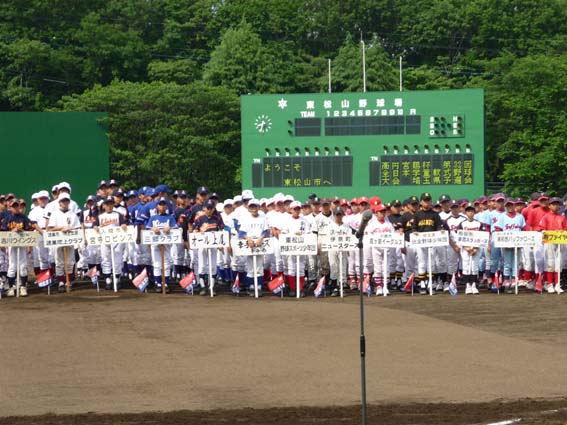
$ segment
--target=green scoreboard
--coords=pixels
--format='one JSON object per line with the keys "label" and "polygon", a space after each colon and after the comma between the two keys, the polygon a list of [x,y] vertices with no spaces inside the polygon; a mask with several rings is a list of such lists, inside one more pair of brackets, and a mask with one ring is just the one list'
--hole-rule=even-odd
{"label": "green scoreboard", "polygon": [[434,197],[446,192],[456,197],[474,197],[484,194],[484,93],[482,89],[389,92],[250,95],[241,97],[242,165],[243,188],[252,188],[256,197],[268,197],[277,192],[289,193],[299,199],[305,199],[311,192],[321,196],[337,196],[349,198],[360,196],[379,196],[387,200],[402,198],[425,191],[432,193]]}

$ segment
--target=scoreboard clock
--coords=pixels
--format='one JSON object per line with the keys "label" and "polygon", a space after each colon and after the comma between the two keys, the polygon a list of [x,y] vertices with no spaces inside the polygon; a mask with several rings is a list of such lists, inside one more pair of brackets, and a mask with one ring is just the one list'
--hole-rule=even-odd
{"label": "scoreboard clock", "polygon": [[289,193],[302,200],[313,192],[320,196],[337,196],[350,198],[363,195],[377,195],[387,200],[407,197],[425,190],[438,197],[441,193],[449,193],[457,197],[475,197],[484,193],[484,93],[481,88],[463,90],[310,94],[247,95],[241,97],[242,171],[243,188],[252,188],[258,197],[268,197],[277,192]]}

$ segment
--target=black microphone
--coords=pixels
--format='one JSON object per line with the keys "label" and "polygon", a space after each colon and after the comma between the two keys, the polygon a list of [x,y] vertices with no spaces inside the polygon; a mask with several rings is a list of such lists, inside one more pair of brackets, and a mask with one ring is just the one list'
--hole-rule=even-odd
{"label": "black microphone", "polygon": [[372,211],[370,210],[366,210],[362,215],[362,220],[356,233],[355,236],[359,239],[363,237],[365,229],[373,215]]}

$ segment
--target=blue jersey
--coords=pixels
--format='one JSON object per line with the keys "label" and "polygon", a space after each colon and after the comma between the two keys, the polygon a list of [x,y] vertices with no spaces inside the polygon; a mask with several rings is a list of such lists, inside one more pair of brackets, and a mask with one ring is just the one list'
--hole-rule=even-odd
{"label": "blue jersey", "polygon": [[507,211],[503,210],[502,211],[494,209],[494,210],[488,212],[485,217],[488,220],[486,224],[491,226],[490,227],[491,232],[495,232],[495,226],[499,219],[501,215],[507,213],[505,212]]}
{"label": "blue jersey", "polygon": [[214,214],[210,217],[208,217],[203,213],[194,223],[194,231],[200,232],[203,228],[205,232],[220,231],[225,230],[225,226],[221,217],[220,214]]}
{"label": "blue jersey", "polygon": [[[137,222],[140,224],[144,224],[153,216],[158,214],[157,210],[157,206],[158,202],[157,201],[153,201],[146,204],[141,207],[138,212],[138,217]],[[173,214],[173,208],[172,204],[168,200],[167,204],[166,214]]]}
{"label": "blue jersey", "polygon": [[147,229],[151,229],[155,227],[159,229],[162,229],[166,227],[177,228],[177,225],[174,216],[170,214],[155,214],[150,217],[146,222],[145,227]]}
{"label": "blue jersey", "polygon": [[526,223],[524,218],[522,214],[517,213],[513,213],[513,215],[506,213],[500,215],[498,220],[494,227],[495,227],[496,231],[522,231],[526,227]]}

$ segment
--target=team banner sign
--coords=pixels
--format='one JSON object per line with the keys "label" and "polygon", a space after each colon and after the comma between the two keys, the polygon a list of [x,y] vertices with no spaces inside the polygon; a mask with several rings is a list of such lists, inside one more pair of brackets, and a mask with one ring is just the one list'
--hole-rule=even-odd
{"label": "team banner sign", "polygon": [[475,247],[485,246],[489,244],[490,232],[480,231],[459,230],[457,233],[457,238],[456,242],[458,246]]}
{"label": "team banner sign", "polygon": [[517,232],[496,232],[492,234],[495,248],[511,248],[534,247],[542,245],[542,233],[534,231],[521,231]]}
{"label": "team banner sign", "polygon": [[567,231],[544,231],[543,234],[543,243],[556,244],[567,244]]}
{"label": "team banner sign", "polygon": [[250,248],[246,239],[233,239],[231,244],[233,251],[233,255],[238,256],[264,255],[273,253],[273,242],[272,238],[264,238],[262,241],[262,246]]}
{"label": "team banner sign", "polygon": [[302,235],[279,235],[280,251],[282,255],[317,255],[317,235],[313,234],[306,234]]}
{"label": "team banner sign", "polygon": [[358,243],[358,239],[353,234],[347,235],[348,234],[342,235],[334,234],[332,235],[320,235],[318,239],[320,246],[321,250],[325,252],[332,251],[356,251]]}
{"label": "team banner sign", "polygon": [[225,231],[213,231],[215,232],[194,233],[188,234],[190,247],[193,249],[216,248],[227,248],[230,243],[230,237],[229,232]]}
{"label": "team banner sign", "polygon": [[44,243],[45,247],[59,247],[66,246],[75,245],[83,243],[83,231],[80,229],[76,229],[65,232],[61,231],[50,231],[44,232]]}
{"label": "team banner sign", "polygon": [[87,245],[97,246],[100,245],[107,245],[119,243],[125,243],[136,242],[137,230],[134,226],[127,226],[125,231],[120,227],[99,227],[98,230],[92,229],[85,229],[85,238]]}
{"label": "team banner sign", "polygon": [[159,232],[161,233],[157,234],[152,230],[142,230],[141,240],[142,244],[149,245],[157,245],[164,244],[162,245],[181,243],[183,242],[182,237],[182,229],[169,229],[171,230],[167,233]]}
{"label": "team banner sign", "polygon": [[37,246],[39,243],[39,233],[31,231],[15,232],[10,232],[0,232],[0,247],[18,247]]}
{"label": "team banner sign", "polygon": [[404,248],[404,235],[399,233],[391,232],[386,233],[381,233],[365,235],[364,238],[364,245],[373,248]]}
{"label": "team banner sign", "polygon": [[446,246],[449,244],[448,237],[448,232],[444,231],[433,231],[435,232],[430,232],[414,233],[410,234],[410,242],[413,247],[429,248],[432,247]]}

